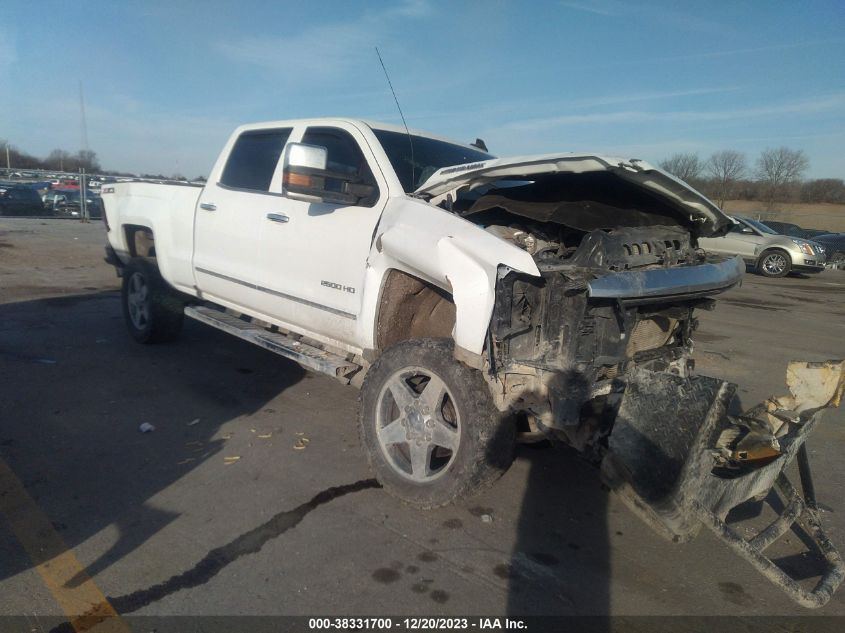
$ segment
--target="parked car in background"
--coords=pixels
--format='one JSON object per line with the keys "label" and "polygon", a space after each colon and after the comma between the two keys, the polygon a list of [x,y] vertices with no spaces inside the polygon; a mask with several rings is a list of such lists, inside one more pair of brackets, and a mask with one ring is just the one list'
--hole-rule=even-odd
{"label": "parked car in background", "polygon": [[811,229],[803,228],[795,224],[768,220],[761,220],[760,223],[764,224],[778,233],[789,236],[812,240],[819,235],[828,234],[830,231],[819,229]]}
{"label": "parked car in background", "polygon": [[[43,204],[44,208],[48,215],[52,215],[68,217],[81,217],[82,212],[80,190],[78,189],[53,189],[46,193]],[[86,192],[86,204],[90,218],[101,218],[103,211],[102,200],[100,196],[92,192]]]}
{"label": "parked car in background", "polygon": [[845,233],[828,233],[814,237],[814,241],[823,246],[826,252],[826,263],[841,268],[845,268]]}
{"label": "parked car in background", "polygon": [[42,202],[40,197],[36,190],[28,187],[14,186],[0,188],[0,215],[7,216],[35,216],[42,215],[44,211]]}
{"label": "parked car in background", "polygon": [[825,266],[825,252],[822,246],[809,240],[780,234],[763,223],[749,218],[733,216],[734,224],[726,235],[714,238],[704,237],[699,239],[699,246],[709,253],[739,255],[761,275],[769,277],[782,277],[792,272],[821,272]]}

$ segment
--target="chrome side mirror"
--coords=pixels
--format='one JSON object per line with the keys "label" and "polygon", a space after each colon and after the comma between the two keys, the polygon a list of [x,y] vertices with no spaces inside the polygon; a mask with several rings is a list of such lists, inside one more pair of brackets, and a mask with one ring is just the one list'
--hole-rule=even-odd
{"label": "chrome side mirror", "polygon": [[345,173],[333,171],[327,168],[327,149],[323,147],[299,143],[287,143],[282,158],[283,162],[282,195],[289,198],[309,202],[323,202],[344,205],[355,205],[374,192],[373,186],[355,183],[355,176]]}

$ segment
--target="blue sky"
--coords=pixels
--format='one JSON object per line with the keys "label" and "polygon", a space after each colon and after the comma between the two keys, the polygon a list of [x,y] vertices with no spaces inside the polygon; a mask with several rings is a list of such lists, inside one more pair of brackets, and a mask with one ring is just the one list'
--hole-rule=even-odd
{"label": "blue sky", "polygon": [[0,137],[41,157],[58,147],[74,151],[82,147],[78,81],[83,81],[89,142],[107,168],[206,176],[225,138],[239,123],[287,118],[340,115],[400,122],[374,49],[379,46],[410,126],[467,141],[482,137],[495,155],[569,151],[596,151],[657,161],[675,152],[697,151],[704,157],[721,148],[745,151],[751,163],[762,148],[784,145],[805,150],[811,161],[810,177],[845,177],[845,2],[710,1],[649,2],[606,0],[521,1],[291,2],[45,2],[5,0],[0,23]]}

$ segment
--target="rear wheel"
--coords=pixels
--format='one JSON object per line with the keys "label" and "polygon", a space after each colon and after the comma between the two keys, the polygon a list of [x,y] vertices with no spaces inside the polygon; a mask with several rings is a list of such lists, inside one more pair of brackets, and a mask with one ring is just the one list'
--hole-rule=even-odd
{"label": "rear wheel", "polygon": [[758,261],[757,269],[760,274],[767,277],[782,277],[788,274],[791,269],[791,261],[789,256],[786,252],[779,250],[770,250],[764,252]]}
{"label": "rear wheel", "polygon": [[515,426],[494,408],[488,387],[479,372],[455,360],[452,341],[444,339],[418,339],[399,343],[385,351],[369,370],[361,390],[359,420],[359,433],[370,464],[380,482],[388,492],[410,504],[422,508],[438,507],[475,493],[505,472],[512,461],[515,445]]}
{"label": "rear wheel", "polygon": [[155,264],[145,259],[132,258],[124,269],[121,298],[124,317],[129,332],[136,341],[143,343],[155,343],[169,341],[178,337],[182,327],[184,303],[176,292],[162,278]]}

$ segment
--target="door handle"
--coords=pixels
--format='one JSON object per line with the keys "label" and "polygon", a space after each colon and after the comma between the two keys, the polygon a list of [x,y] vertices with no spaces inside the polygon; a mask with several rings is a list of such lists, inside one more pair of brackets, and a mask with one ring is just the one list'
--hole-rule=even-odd
{"label": "door handle", "polygon": [[278,213],[268,213],[266,216],[269,220],[280,223],[285,223],[289,222],[289,217],[286,215]]}
{"label": "door handle", "polygon": [[217,208],[215,204],[211,203],[202,203],[199,205],[201,209],[209,211],[215,211]]}

